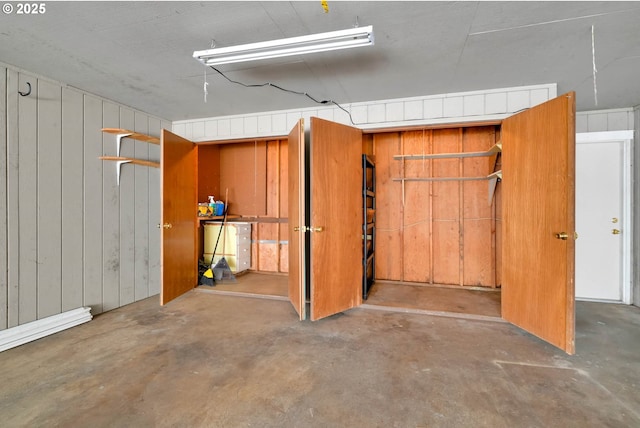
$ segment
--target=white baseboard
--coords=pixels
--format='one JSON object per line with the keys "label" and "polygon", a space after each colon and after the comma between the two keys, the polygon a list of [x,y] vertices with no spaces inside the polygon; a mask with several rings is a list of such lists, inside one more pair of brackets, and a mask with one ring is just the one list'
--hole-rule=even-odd
{"label": "white baseboard", "polygon": [[92,319],[89,307],[82,307],[76,309],[52,316],[0,331],[0,352],[10,349],[55,333],[89,321]]}

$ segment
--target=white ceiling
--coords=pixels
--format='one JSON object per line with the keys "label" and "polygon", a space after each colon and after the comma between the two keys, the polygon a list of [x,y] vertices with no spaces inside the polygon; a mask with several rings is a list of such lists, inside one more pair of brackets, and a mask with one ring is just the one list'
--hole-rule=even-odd
{"label": "white ceiling", "polygon": [[[557,82],[559,93],[576,90],[578,111],[640,106],[640,2],[418,2],[374,1],[360,2],[328,1],[329,13],[324,12],[320,0],[295,2],[48,2],[42,15],[0,14],[0,61],[170,120],[176,120],[307,107],[314,103],[305,97],[283,92],[271,87],[247,88],[231,83],[192,58],[193,51],[210,48],[213,39],[218,47],[349,28],[357,24],[374,26],[375,46],[265,61],[218,66],[229,78],[249,84],[271,83],[342,104],[353,102]],[[597,106],[594,95],[592,41],[592,25],[595,35]],[[205,104],[203,90],[206,70],[209,95]]]}

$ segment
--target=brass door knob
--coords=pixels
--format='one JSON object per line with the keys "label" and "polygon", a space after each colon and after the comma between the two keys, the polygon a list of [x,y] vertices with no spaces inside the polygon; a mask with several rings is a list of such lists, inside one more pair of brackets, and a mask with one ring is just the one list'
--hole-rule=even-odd
{"label": "brass door knob", "polygon": [[617,235],[621,234],[621,231],[618,229],[612,229],[612,234]]}
{"label": "brass door knob", "polygon": [[324,227],[311,227],[308,229],[312,232],[322,232],[324,231]]}
{"label": "brass door knob", "polygon": [[165,223],[164,225],[163,223],[163,228],[167,229],[171,229],[172,228],[172,224],[170,223]]}
{"label": "brass door knob", "polygon": [[568,239],[568,234],[565,232],[559,232],[561,233],[556,233],[555,236],[557,239],[566,240]]}

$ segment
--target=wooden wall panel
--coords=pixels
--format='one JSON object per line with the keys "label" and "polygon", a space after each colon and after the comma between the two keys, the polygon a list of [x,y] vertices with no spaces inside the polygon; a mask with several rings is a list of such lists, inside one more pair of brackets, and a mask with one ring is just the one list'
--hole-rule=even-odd
{"label": "wooden wall panel", "polygon": [[258,247],[257,263],[253,263],[259,271],[268,272],[278,272],[280,259],[279,252],[278,236],[279,228],[277,223],[256,223],[254,227],[257,227],[258,231],[257,235]]}
{"label": "wooden wall panel", "polygon": [[40,80],[38,84],[37,139],[37,219],[37,318],[41,319],[61,312],[62,280],[62,262],[61,258],[62,190],[61,184],[62,170],[62,140],[61,129],[62,103],[62,91],[59,85]]}
{"label": "wooden wall panel", "polygon": [[[421,282],[426,283],[431,282],[431,193],[432,182],[413,182],[409,181],[405,183],[403,217],[403,252],[402,256],[403,268],[403,275],[402,280],[412,282]],[[421,131],[406,132],[402,134],[403,154],[420,154],[431,153],[431,131]],[[394,161],[403,164],[404,177],[431,177],[431,160],[410,160],[408,161]]]}
{"label": "wooden wall panel", "polygon": [[[408,131],[396,133],[374,134],[374,149],[376,161],[378,214],[377,219],[376,278],[399,281],[455,285],[470,285],[495,287],[499,279],[496,249],[499,248],[495,217],[495,203],[488,204],[488,181],[468,181],[450,180],[459,177],[485,177],[488,173],[486,157],[393,160],[393,155],[470,152],[488,150],[497,140],[494,126],[484,127],[450,128]],[[404,188],[400,182],[390,179],[402,177],[423,179],[423,181],[405,181]]]}
{"label": "wooden wall panel", "polygon": [[280,249],[279,272],[284,273],[289,273],[289,256],[288,233],[288,224],[279,224],[280,234]]}
{"label": "wooden wall panel", "polygon": [[[280,140],[280,165],[282,166],[280,169],[280,217],[287,219],[288,217],[288,148],[288,144],[287,140]],[[282,229],[287,231],[287,226]],[[283,239],[287,239],[286,235]]]}
{"label": "wooden wall panel", "polygon": [[102,100],[86,94],[84,100],[84,173],[83,177],[84,225],[83,243],[84,253],[84,306],[91,306],[93,315],[103,312],[103,296],[102,292],[103,272],[103,173],[114,175],[114,168],[103,168],[103,161],[97,159],[102,153]]}
{"label": "wooden wall panel", "polygon": [[84,217],[82,201],[83,184],[81,179],[83,172],[83,130],[82,121],[77,119],[83,117],[83,97],[81,93],[70,88],[62,87],[62,212],[62,226],[62,268],[62,311],[68,311],[83,306],[83,288],[82,284],[83,266],[82,242],[83,230],[82,226]]}
{"label": "wooden wall panel", "polygon": [[[495,224],[493,206],[488,200],[488,181],[466,181],[462,183],[463,205],[463,233],[462,237],[463,253],[463,285],[495,286]],[[495,131],[490,127],[482,128],[465,128],[463,136],[463,151],[469,152],[488,151],[495,143]],[[467,177],[482,177],[488,174],[486,158],[477,157],[462,159],[463,167],[463,175]]]}
{"label": "wooden wall panel", "polygon": [[280,266],[279,271],[283,273],[288,273],[289,269],[288,233],[288,144],[287,140],[280,140],[280,165],[282,166],[280,169],[280,218],[287,220],[287,222],[279,225],[280,253]]}
{"label": "wooden wall panel", "polygon": [[[461,193],[461,183],[457,181],[434,181],[433,187],[433,282],[439,284],[453,284],[462,285],[461,270],[461,224],[460,215]],[[461,143],[462,131],[458,129],[440,129],[433,131],[433,153],[453,153],[461,151]],[[459,159],[438,159],[433,161],[433,177],[459,177],[461,173],[461,163]]]}
{"label": "wooden wall panel", "polygon": [[280,149],[279,140],[267,141],[266,146],[266,169],[265,173],[266,177],[266,216],[278,218],[280,215],[280,170],[281,168],[279,152]]}
{"label": "wooden wall panel", "polygon": [[[105,311],[134,302],[135,295],[135,202],[136,198],[135,187],[135,175],[136,165],[124,164],[121,170],[119,191],[120,196],[120,290],[104,290],[114,294],[119,291],[119,302],[114,302],[108,306],[105,298]],[[135,112],[127,108],[120,108],[120,127],[124,129],[135,129]],[[121,151],[122,156],[136,157],[135,152],[138,141],[127,138],[123,140]]]}
{"label": "wooden wall panel", "polygon": [[[103,178],[102,182],[103,196],[102,206],[90,209],[86,214],[91,216],[98,210],[102,211],[103,219],[102,224],[104,229],[102,255],[103,305],[103,310],[106,311],[120,306],[120,267],[121,263],[120,244],[120,207],[121,203],[120,188],[117,183],[117,162],[103,162]],[[104,127],[120,128],[120,108],[116,103],[104,101],[102,111],[102,122]],[[102,134],[101,141],[103,155],[116,156],[117,152],[117,138],[111,134]],[[131,140],[125,137],[122,141],[122,153],[129,153]],[[132,184],[129,180],[122,180],[121,185],[126,187]],[[132,165],[122,165],[121,170],[132,168]]]}
{"label": "wooden wall panel", "polygon": [[229,191],[229,213],[253,216],[266,215],[266,142],[262,141],[222,145],[220,151],[220,188],[221,196],[216,195],[223,200],[227,187]]}
{"label": "wooden wall panel", "polygon": [[38,175],[37,136],[37,100],[38,80],[22,73],[19,76],[19,88],[26,88],[29,81],[32,86],[32,96],[18,97],[18,110],[19,162],[18,179],[19,205],[18,210],[19,252],[19,320],[21,324],[37,319],[37,279],[37,216],[38,208],[37,179]]}
{"label": "wooden wall panel", "polygon": [[[7,157],[8,151],[7,132],[8,131],[7,120],[0,119],[0,147],[5,147],[7,150],[0,150],[0,226],[0,242],[4,242],[8,244],[8,231],[6,226],[8,225],[8,186],[7,178],[8,176],[8,166]],[[8,328],[8,245],[0,246],[0,330]],[[7,118],[6,104],[7,98],[7,69],[0,66],[0,118]]]}
{"label": "wooden wall panel", "polygon": [[198,202],[208,202],[208,196],[214,196],[222,201],[225,193],[220,191],[220,145],[210,145],[200,144],[197,146],[198,154]]}
{"label": "wooden wall panel", "polygon": [[391,179],[401,177],[401,163],[393,160],[393,156],[401,153],[401,141],[399,133],[374,134],[374,153],[376,164],[376,206],[376,278],[387,280],[402,280],[403,275],[402,244],[402,220],[403,216],[402,199],[402,187],[400,182],[395,182]]}

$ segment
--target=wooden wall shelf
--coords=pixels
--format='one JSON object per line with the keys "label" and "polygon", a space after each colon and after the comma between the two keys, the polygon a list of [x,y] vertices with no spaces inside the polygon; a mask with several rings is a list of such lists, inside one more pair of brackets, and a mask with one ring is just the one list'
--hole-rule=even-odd
{"label": "wooden wall shelf", "polygon": [[99,159],[103,160],[116,161],[117,177],[117,183],[119,186],[122,165],[129,163],[157,168],[160,168],[160,163],[147,160],[125,157],[120,156],[121,142],[123,138],[130,138],[147,143],[159,145],[161,140],[157,137],[154,137],[147,135],[124,129],[116,128],[102,128],[102,132],[113,134],[115,134],[117,138],[117,145],[116,156],[100,156]]}
{"label": "wooden wall shelf", "polygon": [[472,157],[487,157],[495,155],[502,151],[502,145],[500,141],[487,151],[479,152],[468,152],[446,153],[424,154],[395,155],[394,154],[393,160],[412,160],[435,159],[467,158]]}

